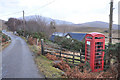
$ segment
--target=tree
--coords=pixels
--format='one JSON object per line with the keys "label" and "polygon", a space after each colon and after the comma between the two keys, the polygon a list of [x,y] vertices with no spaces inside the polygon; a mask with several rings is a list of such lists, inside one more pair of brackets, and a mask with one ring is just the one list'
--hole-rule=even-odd
{"label": "tree", "polygon": [[22,21],[18,19],[14,18],[9,18],[7,22],[5,23],[9,28],[11,31],[16,31],[18,27],[18,26],[22,24]]}
{"label": "tree", "polygon": [[[111,61],[113,59],[116,61],[112,63],[114,64],[117,63],[120,67],[120,48],[119,50],[120,46],[120,43],[115,43],[117,44],[112,44],[108,47],[110,48],[106,48],[105,53],[105,58],[104,56],[105,63],[109,68],[111,64],[112,66]],[[117,67],[117,66],[116,65],[116,67]]]}
{"label": "tree", "polygon": [[51,31],[52,33],[56,32],[55,21],[51,21],[50,24]]}

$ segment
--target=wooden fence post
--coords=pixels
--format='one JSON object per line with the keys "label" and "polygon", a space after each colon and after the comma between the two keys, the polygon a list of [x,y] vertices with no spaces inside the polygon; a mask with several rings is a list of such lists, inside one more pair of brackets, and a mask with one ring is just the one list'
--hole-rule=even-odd
{"label": "wooden fence post", "polygon": [[74,57],[75,53],[73,51],[73,63],[74,65],[74,61],[75,55]]}
{"label": "wooden fence post", "polygon": [[81,53],[82,53],[80,48],[80,64],[82,59],[81,58]]}
{"label": "wooden fence post", "polygon": [[62,47],[60,49],[60,56],[61,58],[61,53]]}
{"label": "wooden fence post", "polygon": [[29,37],[29,36],[28,34],[27,37],[27,41]]}
{"label": "wooden fence post", "polygon": [[44,48],[43,39],[41,39],[41,52],[43,56],[44,54]]}
{"label": "wooden fence post", "polygon": [[36,42],[37,50],[40,49],[38,47],[38,43],[39,39],[37,39],[37,44]]}
{"label": "wooden fence post", "polygon": [[38,43],[39,39],[37,39],[37,41],[36,45],[38,46]]}

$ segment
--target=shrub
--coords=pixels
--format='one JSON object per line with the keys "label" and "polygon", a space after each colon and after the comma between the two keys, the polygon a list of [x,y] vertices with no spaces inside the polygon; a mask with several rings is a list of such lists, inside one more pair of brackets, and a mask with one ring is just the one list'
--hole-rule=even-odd
{"label": "shrub", "polygon": [[16,32],[20,35],[18,36],[23,36],[25,37],[30,36],[34,38],[41,39],[46,39],[46,37],[45,33],[41,32],[33,32],[35,33],[31,32],[25,31],[25,35],[24,35],[24,31],[23,30],[19,30]]}
{"label": "shrub", "polygon": [[51,55],[50,53],[47,53],[46,56],[49,60],[58,60],[60,59],[55,56],[56,55]]}
{"label": "shrub", "polygon": [[3,34],[2,35],[2,42],[5,42],[9,40],[9,37],[7,35]]}
{"label": "shrub", "polygon": [[118,76],[117,75],[117,71],[116,73],[114,69],[110,69],[105,72],[104,71],[102,72],[89,72],[91,71],[86,69],[88,68],[84,68],[82,73],[80,68],[79,70],[79,67],[77,66],[75,67],[71,69],[72,68],[66,70],[68,71],[64,72],[67,73],[64,75],[68,78],[83,78],[80,80],[84,79],[83,80],[86,78],[86,79],[89,78],[93,78],[91,79],[95,78],[93,79],[100,78],[117,78]]}
{"label": "shrub", "polygon": [[70,39],[62,37],[55,37],[55,43],[58,43],[56,44],[63,46],[61,47],[72,51],[80,51],[81,48],[82,52],[85,52],[85,42],[81,42],[77,40],[73,39]]}
{"label": "shrub", "polygon": [[21,30],[17,31],[17,32],[19,36],[23,36],[24,35],[24,31],[22,30]]}
{"label": "shrub", "polygon": [[34,44],[33,39],[32,37],[29,37],[27,42],[31,45],[33,45]]}
{"label": "shrub", "polygon": [[[120,43],[112,44],[109,46],[109,48],[106,47],[106,49],[105,49],[105,56],[104,56],[104,59],[106,63],[106,60],[108,60],[110,62],[111,59],[114,59],[116,62],[115,63],[119,63],[119,57],[120,57],[119,55],[120,55],[120,49],[119,49],[120,48]],[[110,63],[108,63],[109,64],[105,63],[106,64],[109,66],[110,65]],[[113,63],[114,64],[114,63]],[[105,65],[106,66],[106,65]]]}
{"label": "shrub", "polygon": [[38,34],[40,33],[35,32],[34,34],[33,32],[33,36],[32,34],[33,38],[40,38],[42,36]]}
{"label": "shrub", "polygon": [[61,60],[62,61],[58,63],[54,63],[53,67],[58,68],[63,71],[68,71],[66,70],[71,68],[70,67],[65,61]]}

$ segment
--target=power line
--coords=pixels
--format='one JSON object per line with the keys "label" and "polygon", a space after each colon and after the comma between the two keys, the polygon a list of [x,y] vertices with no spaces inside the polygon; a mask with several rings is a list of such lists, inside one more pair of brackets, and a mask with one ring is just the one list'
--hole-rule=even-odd
{"label": "power line", "polygon": [[[54,0],[40,7],[39,9],[43,8],[53,3],[54,2],[56,1]],[[35,9],[34,11],[28,12],[26,14],[28,14],[33,12],[36,11]],[[39,10],[37,9],[37,10]]]}
{"label": "power line", "polygon": [[13,15],[14,14],[21,13],[23,11],[18,11],[20,12],[15,12],[10,14],[2,15],[0,17],[5,16]]}
{"label": "power line", "polygon": [[[1,15],[0,17],[13,15],[14,14],[22,13],[24,11],[18,11],[20,12],[9,13],[11,14]],[[56,1],[54,0],[40,7],[39,9],[43,8],[53,3],[54,2]],[[35,11],[37,10],[35,10],[33,11],[25,13],[27,14],[31,13]]]}

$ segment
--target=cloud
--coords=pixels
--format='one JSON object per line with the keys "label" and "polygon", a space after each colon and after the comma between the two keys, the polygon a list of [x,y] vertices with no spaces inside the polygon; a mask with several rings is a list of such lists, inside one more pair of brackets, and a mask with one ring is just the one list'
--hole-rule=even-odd
{"label": "cloud", "polygon": [[[52,18],[57,19],[70,21],[76,23],[80,23],[92,21],[97,21],[95,20],[109,22],[109,10],[110,4],[109,6],[110,0],[1,0],[0,7],[0,13],[1,13],[0,15],[3,15],[12,13],[20,11],[25,10],[25,16],[31,15],[35,15],[35,14],[39,15],[43,15],[43,16]],[[115,22],[113,23],[117,23],[118,9],[118,1],[120,0],[114,0],[114,20]],[[13,17],[21,17],[22,13],[22,12],[18,14],[15,14],[7,16],[3,16],[0,18],[5,19],[6,19],[12,16]],[[51,4],[50,4],[47,6],[43,8],[40,7],[44,5],[47,3],[52,2],[50,1],[55,1]]]}

